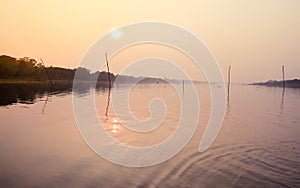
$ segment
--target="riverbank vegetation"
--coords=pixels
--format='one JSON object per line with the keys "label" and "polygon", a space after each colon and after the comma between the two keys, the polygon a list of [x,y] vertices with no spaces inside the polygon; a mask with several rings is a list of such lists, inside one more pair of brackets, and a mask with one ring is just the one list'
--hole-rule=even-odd
{"label": "riverbank vegetation", "polygon": [[252,83],[252,85],[264,86],[277,87],[281,87],[285,86],[283,87],[294,88],[300,88],[300,79],[294,79],[292,80],[285,80],[283,85],[283,81],[270,80],[266,82],[260,82]]}
{"label": "riverbank vegetation", "polygon": [[[85,68],[81,67],[75,69],[71,69],[58,67],[44,67],[43,63],[39,63],[34,59],[27,57],[20,58],[16,58],[5,55],[0,55],[0,83],[25,83],[46,82],[50,81],[55,82],[72,82],[76,71],[78,75],[80,75],[81,80],[86,81],[90,80],[95,79],[95,76],[98,76],[97,81],[108,82],[108,73],[104,71],[100,72],[91,73],[91,71]],[[116,80],[115,79],[115,74],[109,73],[112,81]]]}

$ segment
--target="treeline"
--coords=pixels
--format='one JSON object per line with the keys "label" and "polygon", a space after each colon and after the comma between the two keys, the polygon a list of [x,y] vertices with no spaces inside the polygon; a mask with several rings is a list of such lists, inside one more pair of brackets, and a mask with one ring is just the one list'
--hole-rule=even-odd
{"label": "treeline", "polygon": [[[281,87],[283,86],[283,82],[282,80],[280,81],[274,80],[270,80],[266,82],[262,82],[252,83],[252,85],[271,86],[269,87]],[[294,88],[300,88],[300,79],[294,79],[292,80],[285,80],[284,83],[285,87]]]}
{"label": "treeline", "polygon": [[[77,76],[83,81],[92,81],[96,80],[100,82],[108,82],[108,72],[102,71],[98,71],[92,74],[90,70],[83,67],[79,67],[75,69],[70,69],[58,67],[45,67],[42,63],[38,62],[34,59],[27,57],[20,58],[16,58],[5,55],[0,55],[0,79],[10,79],[25,80],[48,81],[73,81],[76,72]],[[137,77],[130,76],[124,75],[115,75],[109,72],[111,81],[114,82],[118,76],[118,84],[130,84],[135,83],[139,81],[142,83],[163,83],[162,79],[157,78]],[[175,80],[167,80],[171,82],[181,83],[181,81]]]}
{"label": "treeline", "polygon": [[[44,80],[55,80],[72,81],[74,77],[76,71],[80,76],[81,80],[88,80],[95,79],[95,76],[98,76],[98,81],[108,81],[108,72],[101,72],[91,73],[91,71],[85,68],[80,67],[75,69],[70,69],[58,67],[46,67],[41,63],[39,63],[34,59],[28,57],[20,58],[16,58],[5,55],[1,55],[0,58],[0,79],[22,79],[39,80],[43,81]],[[114,81],[116,76],[110,73],[111,80]]]}

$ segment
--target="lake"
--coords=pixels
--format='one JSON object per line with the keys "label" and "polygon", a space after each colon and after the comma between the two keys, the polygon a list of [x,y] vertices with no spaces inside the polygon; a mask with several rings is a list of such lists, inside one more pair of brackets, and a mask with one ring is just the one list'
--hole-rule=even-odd
{"label": "lake", "polygon": [[[72,91],[71,86],[56,86],[52,88],[46,85],[30,84],[1,84],[0,115],[1,120],[0,131],[0,187],[300,187],[300,89],[269,87],[261,87],[246,85],[231,85],[230,96],[226,100],[226,110],[223,125],[214,143],[203,153],[198,152],[199,144],[208,122],[211,108],[210,90],[207,84],[195,84],[196,89],[199,95],[200,111],[197,128],[192,138],[184,148],[176,155],[165,162],[154,166],[137,168],[121,166],[110,162],[97,155],[89,146],[81,135],[75,121],[72,102],[72,94],[83,100],[94,91],[97,114],[105,129],[110,135],[122,143],[138,147],[143,147],[158,144],[171,135],[176,129],[181,114],[180,97],[189,100],[189,90],[192,86],[187,84],[181,93],[176,93],[173,87],[164,83],[153,84],[138,84],[131,93],[129,101],[132,115],[141,120],[147,119],[151,114],[148,108],[149,102],[154,98],[160,98],[165,101],[167,109],[165,118],[160,127],[148,133],[139,133],[131,131],[123,126],[114,112],[112,106],[113,98],[108,97],[109,90],[104,87],[98,87],[94,90],[89,88],[79,91]],[[122,93],[128,90],[129,85],[117,85],[110,91]],[[126,114],[125,109],[119,107],[118,112]],[[124,123],[130,123],[130,118],[125,118]],[[180,84],[175,87],[182,88]],[[156,113],[161,113],[159,108]],[[119,154],[125,156],[123,152]]]}

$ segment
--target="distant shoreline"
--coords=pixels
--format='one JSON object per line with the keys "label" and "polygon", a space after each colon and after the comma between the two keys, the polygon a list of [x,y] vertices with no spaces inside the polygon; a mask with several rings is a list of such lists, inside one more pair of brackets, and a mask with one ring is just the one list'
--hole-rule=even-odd
{"label": "distant shoreline", "polygon": [[[273,87],[283,87],[283,81],[270,80],[266,82],[257,82],[249,84],[250,85],[264,86]],[[285,87],[290,88],[300,88],[300,79],[295,79],[291,80],[287,80],[284,82],[285,86]]]}
{"label": "distant shoreline", "polygon": [[49,80],[42,80],[26,79],[0,79],[0,84],[51,84],[51,82],[53,83],[71,83],[74,81],[66,80],[53,80],[50,82]]}

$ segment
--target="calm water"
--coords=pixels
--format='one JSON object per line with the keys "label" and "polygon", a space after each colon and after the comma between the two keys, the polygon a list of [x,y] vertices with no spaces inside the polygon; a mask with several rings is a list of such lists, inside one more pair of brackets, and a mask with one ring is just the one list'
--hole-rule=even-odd
{"label": "calm water", "polygon": [[[72,94],[69,87],[58,87],[50,89],[44,86],[5,85],[1,86],[0,127],[0,187],[300,187],[300,89],[292,89],[286,88],[284,92],[281,88],[258,87],[237,85],[231,87],[230,97],[227,101],[227,109],[222,129],[213,145],[206,152],[202,153],[197,152],[199,143],[207,124],[210,111],[210,93],[207,85],[201,84],[196,86],[199,93],[201,108],[198,128],[189,144],[177,155],[171,159],[159,165],[143,168],[132,168],[115,165],[101,158],[89,148],[79,133],[74,117],[72,106]],[[164,84],[146,84],[136,86],[130,96],[130,102],[132,114],[141,120],[150,116],[148,104],[154,96],[164,99],[168,109],[165,120],[159,129],[149,133],[143,134],[134,133],[124,128],[113,112],[111,105],[107,107],[108,95],[107,89],[101,88],[96,89],[96,101],[99,118],[104,124],[106,130],[113,136],[125,144],[136,146],[146,146],[156,144],[170,136],[175,129],[180,118],[180,97],[188,98],[189,85],[185,87],[185,93],[177,94],[171,86]],[[73,93],[82,96],[82,101],[91,90],[87,89]],[[124,84],[112,89],[112,92],[121,92],[128,89]]]}

